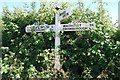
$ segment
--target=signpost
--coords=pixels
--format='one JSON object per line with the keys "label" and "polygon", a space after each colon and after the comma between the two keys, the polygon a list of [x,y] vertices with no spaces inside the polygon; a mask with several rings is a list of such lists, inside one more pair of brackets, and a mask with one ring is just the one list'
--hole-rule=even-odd
{"label": "signpost", "polygon": [[66,31],[73,31],[84,30],[88,30],[89,28],[90,27],[95,28],[95,26],[96,28],[95,23],[80,23],[77,25],[71,24],[73,23],[69,24],[60,24],[60,20],[61,20],[71,15],[72,14],[70,10],[68,9],[67,9],[61,13],[59,13],[57,12],[55,16],[55,25],[37,25],[39,24],[28,25],[25,29],[27,33],[32,32],[44,32],[48,29],[52,31],[55,31],[55,64],[54,68],[58,70],[60,69],[60,55],[58,53],[60,49],[59,47],[60,45],[60,31],[63,31],[61,30]]}

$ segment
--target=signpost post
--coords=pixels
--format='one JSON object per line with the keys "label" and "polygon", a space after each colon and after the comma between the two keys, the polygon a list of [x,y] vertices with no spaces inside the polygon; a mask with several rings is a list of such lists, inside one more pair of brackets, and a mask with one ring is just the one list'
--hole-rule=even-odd
{"label": "signpost post", "polygon": [[60,54],[59,56],[58,52],[60,48],[59,49],[60,43],[60,28],[59,30],[60,26],[60,22],[59,13],[57,12],[55,16],[55,64],[54,68],[59,70],[60,68]]}
{"label": "signpost post", "polygon": [[62,19],[67,17],[71,15],[72,14],[70,10],[67,9],[61,13],[59,13],[57,12],[55,16],[55,25],[41,25],[35,24],[27,26],[25,29],[27,33],[32,32],[44,32],[48,29],[52,31],[55,31],[55,63],[54,68],[58,70],[61,68],[60,65],[60,55],[58,53],[60,49],[59,45],[60,47],[60,32],[61,30],[66,31],[73,31],[84,30],[88,30],[89,28],[90,27],[95,28],[95,26],[96,28],[95,23],[79,23],[78,26],[76,26],[72,24],[60,24],[60,20],[62,20]]}

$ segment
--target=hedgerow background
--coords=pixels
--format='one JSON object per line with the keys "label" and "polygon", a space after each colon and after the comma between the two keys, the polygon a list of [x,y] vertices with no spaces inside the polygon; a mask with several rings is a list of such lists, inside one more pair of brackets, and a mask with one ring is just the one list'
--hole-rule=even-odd
{"label": "hedgerow background", "polygon": [[97,4],[97,11],[93,11],[88,8],[85,8],[83,2],[77,2],[77,7],[73,8],[75,6],[74,4],[66,3],[62,3],[62,8],[63,10],[68,7],[72,7],[73,13],[71,16],[61,21],[62,25],[64,23],[68,23],[72,22],[76,24],[76,23],[81,22],[95,22],[97,28],[95,29],[90,29],[90,31],[65,32],[61,32],[61,49],[59,53],[60,53],[61,57],[61,70],[56,73],[53,67],[54,67],[54,32],[37,33],[33,32],[31,33],[27,33],[25,32],[25,28],[27,25],[31,25],[36,22],[40,24],[54,24],[55,22],[55,16],[56,10],[54,9],[56,2],[47,3],[45,2],[41,2],[40,4],[40,8],[38,9],[36,8],[36,4],[35,2],[27,3],[24,4],[24,8],[14,7],[14,11],[9,11],[8,7],[7,6],[3,7],[2,18],[2,22],[1,20],[0,24],[2,28],[2,48],[1,46],[2,54],[2,58],[0,58],[0,60],[2,79],[7,79],[12,78],[16,79],[20,78],[24,79],[41,78],[67,78],[71,79],[82,78],[86,79],[93,78],[101,78],[120,79],[120,29],[113,26],[109,15],[104,7],[105,3],[101,1],[97,1],[93,4]]}

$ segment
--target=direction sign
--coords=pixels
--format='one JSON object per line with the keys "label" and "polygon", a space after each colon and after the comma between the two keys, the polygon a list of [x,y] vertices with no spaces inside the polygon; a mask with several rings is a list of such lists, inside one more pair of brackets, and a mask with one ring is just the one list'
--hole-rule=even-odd
{"label": "direction sign", "polygon": [[72,13],[70,9],[67,9],[65,10],[61,13],[59,14],[60,18],[60,20],[65,18],[71,15]]}
{"label": "direction sign", "polygon": [[25,30],[27,33],[32,32],[45,32],[47,30],[55,31],[53,27],[56,25],[28,25],[25,29]]}
{"label": "direction sign", "polygon": [[72,31],[85,30],[89,30],[89,28],[96,28],[96,26],[94,22],[90,23],[78,23],[77,25],[71,24],[62,24],[63,28],[62,30],[65,31]]}
{"label": "direction sign", "polygon": [[61,20],[71,15],[72,13],[70,9],[67,9],[65,10],[61,13],[57,12],[55,16],[55,25],[40,25],[37,23],[36,23],[32,25],[27,26],[25,29],[25,30],[27,33],[32,32],[46,32],[46,30],[56,31],[55,32],[55,64],[54,68],[58,70],[60,69],[60,55],[58,53],[60,49],[59,47],[60,45],[60,33],[61,29],[63,31],[72,31],[85,30],[89,30],[89,27],[96,28],[95,23],[80,23],[76,25],[72,24],[60,24],[60,20]]}
{"label": "direction sign", "polygon": [[[58,30],[69,31],[74,31],[83,30],[87,30],[90,28],[88,27],[95,28],[96,28],[96,26],[94,22],[90,23],[78,23],[75,27],[75,25],[71,23],[72,24],[68,23],[70,24],[62,24],[58,27],[61,28]],[[27,33],[32,32],[45,32],[47,30],[55,31],[55,25],[33,25],[35,24],[31,25],[30,27],[30,25],[25,28],[25,29]]]}

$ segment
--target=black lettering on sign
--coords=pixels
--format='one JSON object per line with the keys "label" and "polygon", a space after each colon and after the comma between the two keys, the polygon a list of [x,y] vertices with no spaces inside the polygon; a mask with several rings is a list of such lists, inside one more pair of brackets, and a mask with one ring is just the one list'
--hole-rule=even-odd
{"label": "black lettering on sign", "polygon": [[64,26],[63,24],[63,27],[67,27],[69,26],[65,24]]}
{"label": "black lettering on sign", "polygon": [[67,30],[67,28],[63,28],[63,30]]}
{"label": "black lettering on sign", "polygon": [[80,26],[81,28],[81,23]]}
{"label": "black lettering on sign", "polygon": [[50,27],[53,28],[53,26]]}
{"label": "black lettering on sign", "polygon": [[65,14],[68,15],[69,15],[69,13]]}
{"label": "black lettering on sign", "polygon": [[49,26],[46,26],[46,28],[49,28]]}
{"label": "black lettering on sign", "polygon": [[73,25],[69,25],[68,27],[73,27]]}
{"label": "black lettering on sign", "polygon": [[50,28],[51,31],[54,31],[52,30],[54,29]]}
{"label": "black lettering on sign", "polygon": [[66,27],[69,27],[67,24]]}
{"label": "black lettering on sign", "polygon": [[90,24],[90,26],[94,26],[94,24]]}
{"label": "black lettering on sign", "polygon": [[41,28],[44,28],[44,26],[41,26]]}
{"label": "black lettering on sign", "polygon": [[63,11],[60,15],[60,16],[66,13],[66,11]]}
{"label": "black lettering on sign", "polygon": [[70,14],[68,13],[67,13],[62,16],[65,17]]}

